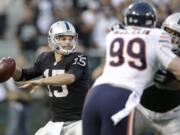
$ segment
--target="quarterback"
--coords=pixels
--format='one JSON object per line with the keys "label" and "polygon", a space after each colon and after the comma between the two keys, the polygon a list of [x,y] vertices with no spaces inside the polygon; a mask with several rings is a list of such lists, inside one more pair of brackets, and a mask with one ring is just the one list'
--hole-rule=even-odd
{"label": "quarterback", "polygon": [[[84,54],[80,53],[75,50],[77,35],[76,31],[74,27],[70,22],[64,21],[60,21],[53,23],[49,30],[49,37],[48,35],[49,46],[53,51],[41,53],[31,68],[22,68],[16,67],[16,70],[13,76],[14,80],[19,81],[24,81],[22,87],[23,88],[27,88],[32,89],[38,85],[45,85],[48,87],[49,99],[53,116],[51,120],[43,127],[37,131],[35,135],[80,135],[82,134],[81,123],[81,113],[86,93],[88,89],[88,58]],[[42,78],[34,79],[38,77]],[[30,80],[26,82],[25,80]]]}

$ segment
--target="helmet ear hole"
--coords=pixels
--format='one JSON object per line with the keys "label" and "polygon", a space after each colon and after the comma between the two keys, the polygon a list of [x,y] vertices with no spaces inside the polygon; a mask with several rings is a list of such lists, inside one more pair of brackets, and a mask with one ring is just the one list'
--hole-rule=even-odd
{"label": "helmet ear hole", "polygon": [[132,26],[149,27],[155,27],[157,20],[155,8],[150,4],[146,2],[142,1],[138,2],[135,2],[133,3],[129,6],[125,15],[125,25]]}

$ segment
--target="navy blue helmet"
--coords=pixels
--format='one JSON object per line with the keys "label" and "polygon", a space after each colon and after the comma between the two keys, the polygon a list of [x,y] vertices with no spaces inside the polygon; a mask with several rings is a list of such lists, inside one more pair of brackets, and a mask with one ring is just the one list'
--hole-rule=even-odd
{"label": "navy blue helmet", "polygon": [[125,15],[125,25],[129,26],[133,26],[148,27],[155,27],[157,21],[156,12],[155,8],[149,3],[142,1],[140,2],[135,2],[130,5],[129,6]]}

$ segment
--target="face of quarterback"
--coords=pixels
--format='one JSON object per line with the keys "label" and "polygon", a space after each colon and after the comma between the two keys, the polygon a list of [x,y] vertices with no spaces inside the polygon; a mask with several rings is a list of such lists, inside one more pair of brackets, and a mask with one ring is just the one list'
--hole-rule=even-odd
{"label": "face of quarterback", "polygon": [[74,36],[64,35],[59,35],[55,36],[55,40],[54,38],[56,44],[58,45],[58,48],[60,48],[66,52],[66,51],[71,50],[74,48],[74,39],[75,37]]}

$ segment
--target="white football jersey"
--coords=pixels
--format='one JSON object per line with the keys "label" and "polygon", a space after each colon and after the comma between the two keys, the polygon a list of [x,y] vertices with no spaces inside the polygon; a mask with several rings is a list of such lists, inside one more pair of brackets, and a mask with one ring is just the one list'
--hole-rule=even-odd
{"label": "white football jersey", "polygon": [[176,55],[171,51],[172,47],[171,42],[171,38],[168,33],[161,29],[153,28],[153,29],[138,27],[127,27],[124,29],[117,30],[111,32],[107,34],[106,39],[106,61],[103,73],[95,82],[94,86],[99,84],[108,83],[112,84],[116,86],[124,87],[136,92],[141,95],[144,89],[153,83],[153,79],[154,75],[159,68],[160,65],[166,69],[171,61]]}

